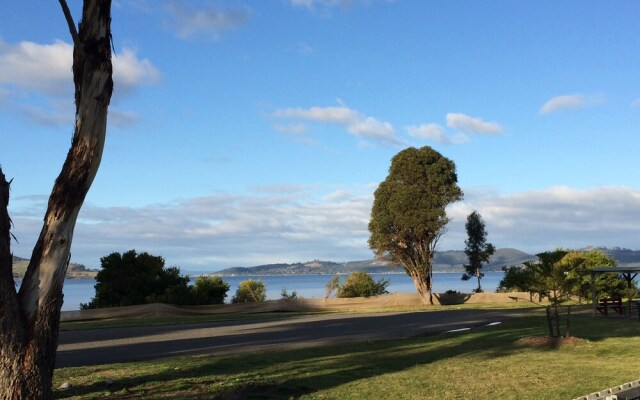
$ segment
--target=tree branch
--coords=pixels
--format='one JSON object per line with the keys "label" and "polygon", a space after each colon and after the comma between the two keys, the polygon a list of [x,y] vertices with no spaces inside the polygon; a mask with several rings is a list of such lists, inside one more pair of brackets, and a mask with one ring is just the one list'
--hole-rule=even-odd
{"label": "tree branch", "polygon": [[72,16],[69,8],[65,0],[59,0],[61,6],[70,31],[73,41],[75,47],[78,48],[80,47],[80,42],[77,30]]}

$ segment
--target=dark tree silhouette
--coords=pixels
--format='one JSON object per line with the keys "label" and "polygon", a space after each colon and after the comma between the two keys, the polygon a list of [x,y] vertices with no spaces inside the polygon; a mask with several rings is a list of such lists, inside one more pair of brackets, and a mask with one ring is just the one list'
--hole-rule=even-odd
{"label": "dark tree silhouette", "polygon": [[488,262],[495,250],[494,246],[486,241],[487,234],[484,222],[481,216],[478,212],[474,211],[467,217],[466,229],[468,238],[465,241],[465,253],[468,259],[468,264],[464,265],[466,271],[461,278],[467,280],[474,276],[476,277],[478,286],[475,290],[476,294],[482,292],[481,284],[481,280],[484,275],[481,271],[483,264]]}

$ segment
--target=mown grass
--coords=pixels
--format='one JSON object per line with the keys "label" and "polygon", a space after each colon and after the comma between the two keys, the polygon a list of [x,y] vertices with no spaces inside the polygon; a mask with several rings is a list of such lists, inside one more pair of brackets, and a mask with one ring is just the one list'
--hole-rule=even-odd
{"label": "mown grass", "polygon": [[585,340],[562,346],[535,346],[522,342],[522,338],[547,335],[545,317],[535,314],[512,318],[500,325],[458,333],[446,333],[400,340],[393,340],[300,350],[266,352],[239,356],[178,358],[162,361],[60,369],[55,371],[54,388],[67,381],[73,385],[69,390],[55,390],[56,397],[62,399],[95,399],[99,398],[132,399],[406,399],[568,399],[640,378],[640,359],[635,354],[640,347],[640,324],[639,320],[595,318],[576,316],[572,319],[572,334]]}

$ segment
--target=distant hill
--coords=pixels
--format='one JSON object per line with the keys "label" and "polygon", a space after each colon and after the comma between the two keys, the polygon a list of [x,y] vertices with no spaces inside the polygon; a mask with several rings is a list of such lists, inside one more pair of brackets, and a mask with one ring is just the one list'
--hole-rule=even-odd
{"label": "distant hill", "polygon": [[[67,272],[66,277],[67,279],[94,278],[97,274],[97,270],[86,268],[83,264],[70,263]],[[13,277],[17,279],[23,278],[26,272],[28,266],[29,260],[21,257],[13,256]]]}
{"label": "distant hill", "polygon": [[[383,260],[369,260],[340,263],[329,261],[314,260],[306,263],[280,264],[272,264],[249,267],[238,267],[225,269],[215,272],[220,275],[278,275],[301,274],[344,274],[353,271],[364,271],[370,273],[385,273],[402,272],[401,267],[391,265]],[[518,265],[524,262],[536,260],[537,257],[515,249],[498,249],[491,258],[491,262],[482,269],[486,271],[500,271],[504,265]],[[463,265],[467,260],[465,253],[461,251],[445,251],[436,253],[434,259],[434,272],[460,272],[464,270]]]}
{"label": "distant hill", "polygon": [[603,252],[613,258],[617,260],[620,266],[640,266],[640,250],[632,250],[624,248],[616,247],[609,248],[605,247],[588,247],[582,250],[599,250]]}
{"label": "distant hill", "polygon": [[[503,266],[512,265],[519,265],[525,262],[537,260],[537,257],[516,249],[508,248],[497,249],[490,259],[488,264],[483,266],[483,271],[500,271]],[[436,252],[434,259],[434,272],[463,272],[464,268],[464,264],[468,262],[466,254],[459,249],[454,251],[450,251]]]}

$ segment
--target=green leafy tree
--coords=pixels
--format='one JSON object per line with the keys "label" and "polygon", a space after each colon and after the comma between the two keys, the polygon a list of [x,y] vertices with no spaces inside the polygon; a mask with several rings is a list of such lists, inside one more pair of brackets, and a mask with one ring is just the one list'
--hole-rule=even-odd
{"label": "green leafy tree", "polygon": [[325,286],[325,298],[329,298],[333,292],[337,291],[337,290],[340,285],[340,280],[339,276],[335,275]]}
{"label": "green leafy tree", "polygon": [[185,276],[181,276],[179,268],[175,267],[164,268],[164,258],[151,255],[145,252],[138,254],[134,249],[121,254],[116,252],[101,258],[101,268],[96,277],[96,296],[87,304],[80,305],[84,308],[94,308],[126,306],[159,302],[178,304],[190,304],[190,290],[188,286],[189,278]]}
{"label": "green leafy tree", "polygon": [[232,299],[232,303],[262,302],[266,300],[266,287],[262,281],[258,280],[249,279],[239,283],[239,286],[235,294]]}
{"label": "green leafy tree", "polygon": [[539,261],[534,263],[530,263],[529,267],[533,269],[533,276],[535,277],[534,288],[540,296],[547,297],[551,303],[551,307],[547,307],[547,316],[549,332],[550,336],[555,337],[561,336],[559,305],[569,299],[573,288],[577,282],[575,275],[570,277],[571,266],[560,261],[570,252],[559,249],[552,252],[546,252],[537,254]]}
{"label": "green leafy tree", "polygon": [[380,295],[388,293],[386,289],[390,280],[382,279],[375,281],[371,275],[365,272],[359,271],[354,271],[346,278],[344,284],[337,286],[337,297],[340,298],[363,297],[368,297]]}
{"label": "green leafy tree", "polygon": [[560,262],[567,267],[569,277],[574,283],[572,290],[573,296],[578,296],[579,300],[591,298],[594,291],[597,298],[606,297],[622,297],[627,287],[626,281],[616,274],[599,274],[595,279],[592,286],[591,279],[591,275],[588,271],[595,268],[613,267],[617,266],[617,261],[600,250],[592,250],[588,251],[572,251],[565,255]]}
{"label": "green leafy tree", "polygon": [[570,264],[560,262],[570,251],[559,249],[551,252],[545,252],[537,254],[539,262],[529,264],[533,268],[536,279],[534,287],[539,294],[548,298],[554,307],[556,307],[569,299],[576,284],[577,280],[575,276],[570,274],[572,268]]}
{"label": "green leafy tree", "polygon": [[193,304],[197,305],[218,304],[222,304],[230,288],[229,284],[220,277],[218,276],[199,276],[196,280],[191,290],[193,294]]}
{"label": "green leafy tree", "polygon": [[426,146],[419,149],[408,148],[400,152],[393,157],[387,178],[376,188],[369,226],[370,235],[369,244],[378,257],[384,257],[395,263],[402,265],[406,273],[411,277],[424,304],[433,304],[432,293],[432,262],[437,242],[443,234],[449,220],[444,209],[450,204],[461,199],[463,194],[458,186],[455,164],[450,160],[431,148]]}
{"label": "green leafy tree", "polygon": [[591,277],[588,271],[593,268],[617,266],[617,261],[599,250],[585,251],[555,250],[555,252],[549,252],[538,254],[541,260],[534,262],[527,262],[520,266],[503,267],[505,274],[498,287],[498,291],[504,292],[515,291],[525,291],[547,297],[559,303],[569,296],[578,296],[579,299],[592,297],[592,289],[595,289],[597,297],[614,297],[619,296],[624,292],[626,285],[625,281],[615,274],[604,274],[597,276],[594,282],[594,286],[591,285]]}
{"label": "green leafy tree", "polygon": [[506,270],[505,275],[499,286],[499,290],[525,290],[531,293],[536,293],[541,297],[547,297],[551,303],[551,310],[548,308],[549,330],[550,336],[561,336],[560,326],[559,305],[568,300],[573,296],[586,297],[590,296],[594,288],[598,296],[611,296],[620,295],[626,286],[624,281],[615,275],[609,276],[599,276],[592,287],[588,270],[599,267],[616,266],[616,261],[602,252],[594,251],[589,252],[564,250],[559,250],[537,254],[539,261],[524,263],[521,268],[511,267]]}
{"label": "green leafy tree", "polygon": [[499,292],[528,292],[531,297],[538,292],[536,282],[535,271],[529,267],[530,263],[529,261],[520,266],[506,266],[502,268],[504,275],[499,284],[497,290]]}
{"label": "green leafy tree", "polygon": [[475,292],[479,293],[482,292],[481,283],[481,279],[484,275],[481,271],[482,265],[487,262],[496,249],[491,243],[487,243],[486,238],[487,234],[484,222],[481,216],[478,212],[474,211],[467,217],[466,229],[468,238],[465,241],[466,246],[465,251],[469,263],[464,265],[466,271],[461,278],[466,281],[475,275],[478,285]]}

